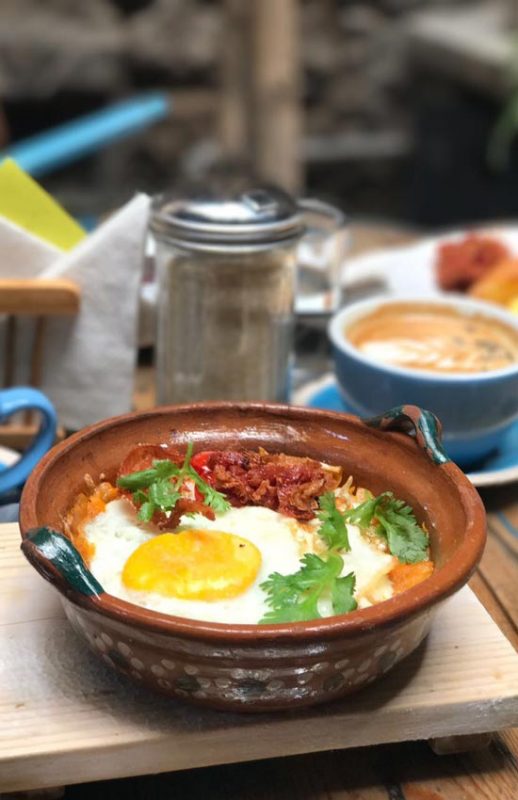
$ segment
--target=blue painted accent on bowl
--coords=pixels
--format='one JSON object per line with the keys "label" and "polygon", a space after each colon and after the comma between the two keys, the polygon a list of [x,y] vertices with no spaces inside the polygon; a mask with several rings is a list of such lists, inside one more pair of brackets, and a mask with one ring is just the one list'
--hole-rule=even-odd
{"label": "blue painted accent on bowl", "polygon": [[81,555],[73,543],[62,534],[46,527],[42,527],[29,531],[21,546],[23,551],[28,554],[31,547],[39,551],[56,569],[68,587],[86,596],[100,596],[104,591],[101,585],[86,566]]}
{"label": "blue painted accent on bowl", "polygon": [[387,410],[377,417],[364,418],[363,422],[369,426],[381,430],[398,430],[414,434],[417,443],[426,453],[431,460],[438,465],[446,463],[451,460],[444,450],[442,443],[442,431],[441,424],[435,415],[427,409],[423,409],[413,405],[405,404]]}
{"label": "blue painted accent on bowl", "polygon": [[[487,472],[514,467],[518,467],[518,419],[511,426],[492,453],[481,462],[477,464],[477,472]],[[356,413],[346,403],[342,397],[336,382],[317,390],[307,403],[308,407],[347,413]],[[451,457],[451,448],[443,441],[446,450]]]}

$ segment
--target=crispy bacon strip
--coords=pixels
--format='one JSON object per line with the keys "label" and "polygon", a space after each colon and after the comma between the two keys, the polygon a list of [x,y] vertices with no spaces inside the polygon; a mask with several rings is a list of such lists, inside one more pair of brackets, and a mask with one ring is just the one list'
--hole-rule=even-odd
{"label": "crispy bacon strip", "polygon": [[132,473],[147,469],[151,467],[154,461],[159,460],[169,460],[180,466],[183,462],[184,456],[175,448],[169,445],[139,444],[131,449],[121,463],[118,471],[117,478]]}
{"label": "crispy bacon strip", "polygon": [[282,454],[270,454],[263,450],[257,451],[242,450],[238,451],[209,451],[196,454],[190,463],[208,483],[227,497],[231,504],[237,507],[248,505],[264,506],[300,520],[311,520],[318,509],[317,497],[329,491],[333,491],[340,485],[342,474],[340,468],[330,467],[309,458],[304,458]]}
{"label": "crispy bacon strip", "polygon": [[[226,496],[230,503],[236,507],[251,505],[264,506],[303,521],[312,519],[318,509],[318,497],[329,491],[333,491],[341,484],[342,472],[340,468],[324,465],[312,459],[280,454],[270,454],[261,448],[259,451],[244,450],[226,451],[204,451],[192,456],[191,465],[207,483]],[[141,444],[131,450],[119,467],[119,476],[149,468],[157,459],[169,459],[180,466],[183,462],[184,455],[169,445]],[[210,519],[214,519],[214,512],[203,503],[201,494],[196,490],[194,497],[187,495],[179,501],[170,515],[156,511],[152,521],[161,529],[171,529],[177,526],[182,515],[191,512],[200,513]],[[130,491],[122,489],[122,494],[138,508]]]}
{"label": "crispy bacon strip", "polygon": [[460,241],[447,241],[438,246],[436,264],[436,276],[440,288],[447,291],[465,291],[474,283],[488,274],[497,264],[510,256],[508,248],[500,241],[492,237],[475,234],[468,234]]}

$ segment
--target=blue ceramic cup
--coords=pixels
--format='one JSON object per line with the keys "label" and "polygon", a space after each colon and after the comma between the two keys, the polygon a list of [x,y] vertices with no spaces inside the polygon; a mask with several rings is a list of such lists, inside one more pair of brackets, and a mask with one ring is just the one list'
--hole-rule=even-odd
{"label": "blue ceramic cup", "polygon": [[28,448],[16,463],[8,467],[0,466],[0,495],[4,495],[22,485],[40,459],[51,447],[55,439],[57,423],[56,413],[51,403],[43,393],[31,387],[18,387],[0,390],[0,421],[4,421],[19,411],[34,410],[41,414],[41,423],[38,432]]}
{"label": "blue ceramic cup", "polygon": [[371,358],[357,350],[347,338],[347,329],[361,318],[391,303],[416,303],[451,308],[468,317],[475,315],[503,323],[515,330],[518,337],[518,317],[495,305],[458,296],[441,296],[430,298],[416,297],[372,299],[355,303],[343,309],[332,318],[328,330],[332,345],[336,377],[346,407],[360,416],[374,416],[391,407],[406,404],[412,404],[429,409],[440,419],[443,429],[443,444],[450,457],[463,466],[470,466],[486,456],[495,449],[518,417],[518,362],[506,368],[474,373],[443,373],[397,366]]}

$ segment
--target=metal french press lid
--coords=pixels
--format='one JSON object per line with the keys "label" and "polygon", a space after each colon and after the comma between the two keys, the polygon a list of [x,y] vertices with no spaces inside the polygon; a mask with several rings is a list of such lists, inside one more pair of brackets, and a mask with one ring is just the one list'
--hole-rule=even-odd
{"label": "metal french press lid", "polygon": [[251,250],[266,249],[298,239],[305,230],[297,204],[289,195],[280,189],[265,186],[225,195],[196,194],[186,197],[159,196],[153,200],[150,227],[155,235],[177,245],[191,249],[218,251],[229,249],[242,249]]}

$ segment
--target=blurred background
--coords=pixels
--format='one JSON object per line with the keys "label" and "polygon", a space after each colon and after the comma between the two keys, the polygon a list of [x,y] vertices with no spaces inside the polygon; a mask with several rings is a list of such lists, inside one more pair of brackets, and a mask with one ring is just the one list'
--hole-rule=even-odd
{"label": "blurred background", "polygon": [[357,218],[433,228],[452,226],[462,222],[514,218],[518,210],[518,160],[513,143],[518,117],[518,10],[518,0],[261,0],[90,0],[86,3],[63,0],[2,0],[0,15],[0,148],[4,148],[61,124],[149,91],[162,93],[170,111],[137,131],[129,129],[112,143],[100,141],[87,153],[37,167],[37,179],[73,214],[87,223],[124,202],[138,189],[152,193],[217,177],[250,176],[260,180],[274,180],[295,193],[313,195],[333,202]]}

